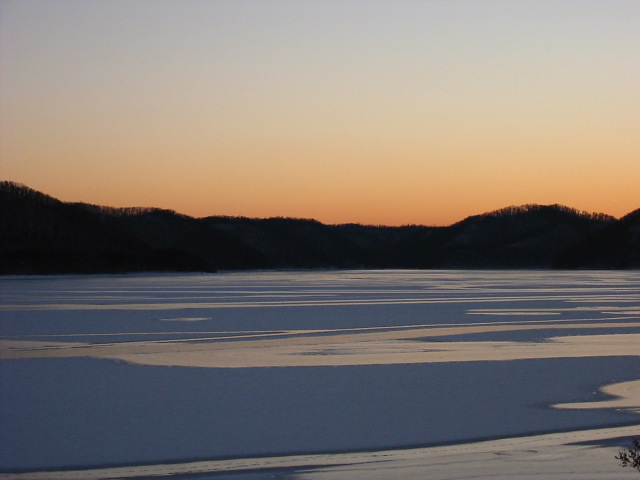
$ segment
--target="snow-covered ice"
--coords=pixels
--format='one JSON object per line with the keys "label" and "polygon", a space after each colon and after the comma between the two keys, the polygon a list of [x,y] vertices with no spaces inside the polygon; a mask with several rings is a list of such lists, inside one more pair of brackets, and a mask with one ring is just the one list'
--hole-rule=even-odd
{"label": "snow-covered ice", "polygon": [[[203,275],[166,275],[1,277],[0,332],[0,467],[7,478],[108,478],[204,472],[259,478],[262,474],[301,479],[374,478],[502,478],[547,472],[545,478],[626,478],[613,457],[618,448],[608,440],[640,435],[640,272],[462,271],[329,271],[321,272],[256,272]],[[464,451],[478,466],[473,473],[453,460]]]}

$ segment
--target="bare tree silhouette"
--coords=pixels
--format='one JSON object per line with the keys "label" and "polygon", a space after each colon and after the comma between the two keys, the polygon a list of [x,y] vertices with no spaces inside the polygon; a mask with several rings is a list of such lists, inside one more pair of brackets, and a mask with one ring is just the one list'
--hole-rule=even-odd
{"label": "bare tree silhouette", "polygon": [[637,469],[640,473],[640,437],[632,439],[633,447],[620,451],[615,458],[621,461],[621,467],[631,467]]}

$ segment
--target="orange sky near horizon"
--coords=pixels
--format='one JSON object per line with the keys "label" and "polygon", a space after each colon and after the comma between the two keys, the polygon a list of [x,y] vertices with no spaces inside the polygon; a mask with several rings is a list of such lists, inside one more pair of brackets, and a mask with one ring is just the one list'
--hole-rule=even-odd
{"label": "orange sky near horizon", "polygon": [[22,183],[60,199],[115,206],[155,206],[198,217],[213,215],[314,218],[324,223],[448,225],[466,217],[511,205],[556,203],[619,217],[640,207],[640,2],[583,0],[392,1],[194,0],[48,0],[1,0],[0,9],[0,178]]}

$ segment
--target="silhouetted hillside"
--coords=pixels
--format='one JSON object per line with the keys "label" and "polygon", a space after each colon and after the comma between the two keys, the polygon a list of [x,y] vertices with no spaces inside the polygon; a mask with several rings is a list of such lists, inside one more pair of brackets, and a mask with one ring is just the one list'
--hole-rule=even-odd
{"label": "silhouetted hillside", "polygon": [[625,216],[618,221],[612,223],[605,228],[573,245],[557,262],[557,266],[565,268],[640,268],[640,208]]}
{"label": "silhouetted hillside", "polygon": [[165,210],[136,208],[118,209],[78,203],[64,203],[26,187],[3,181],[0,185],[0,271],[4,273],[69,273],[159,271],[211,271],[217,268],[255,266],[241,263],[251,259],[255,252],[243,251],[234,241],[218,231],[208,232],[193,228],[197,220]]}
{"label": "silhouetted hillside", "polygon": [[324,225],[314,220],[283,218],[255,219],[236,217],[210,217],[197,219],[168,210],[149,208],[112,208],[79,203],[65,203],[24,186],[9,182],[0,182],[0,273],[70,273],[160,271],[214,271],[220,269],[328,268],[548,268],[556,266],[571,268],[640,268],[640,209],[619,220],[600,214],[592,214],[557,205],[511,207],[481,215],[473,216],[448,227],[402,226]]}
{"label": "silhouetted hillside", "polygon": [[529,268],[547,268],[553,266],[558,258],[572,246],[599,231],[616,220],[612,217],[600,214],[591,214],[558,205],[545,206],[535,205],[526,205],[519,207],[510,207],[485,214],[470,217],[447,228],[439,237],[432,240],[432,246],[428,250],[428,261],[422,266],[433,268],[507,268],[515,266]]}
{"label": "silhouetted hillside", "polygon": [[[269,261],[262,266],[268,268],[362,268],[396,266],[389,258],[389,253],[408,227],[373,227],[357,225],[324,225],[314,220],[282,218],[256,219],[221,217],[210,217],[202,220],[213,227],[222,230],[237,241],[248,245],[261,253]],[[418,227],[424,229],[429,227]]]}

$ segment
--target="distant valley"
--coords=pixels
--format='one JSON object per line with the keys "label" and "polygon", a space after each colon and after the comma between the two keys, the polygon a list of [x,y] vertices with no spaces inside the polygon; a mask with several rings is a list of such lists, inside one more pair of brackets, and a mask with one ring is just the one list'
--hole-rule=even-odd
{"label": "distant valley", "polygon": [[640,268],[640,208],[619,219],[607,215],[583,212],[560,205],[534,205],[514,206],[470,217],[447,227],[411,226],[394,227],[351,224],[326,225],[314,220],[275,217],[264,219],[218,216],[194,218],[168,210],[149,208],[119,208],[64,202],[20,184],[0,181],[0,274],[124,273],[129,272],[211,272],[221,270],[338,268],[347,269],[463,269],[556,268],[609,269]]}

